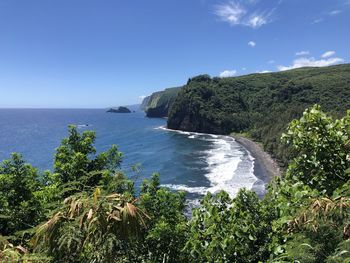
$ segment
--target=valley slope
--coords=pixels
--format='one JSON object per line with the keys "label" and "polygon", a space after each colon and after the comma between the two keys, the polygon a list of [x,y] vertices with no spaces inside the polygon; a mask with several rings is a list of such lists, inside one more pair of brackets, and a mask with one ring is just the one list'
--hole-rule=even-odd
{"label": "valley slope", "polygon": [[[285,163],[291,156],[289,149],[280,143],[281,134],[285,131],[290,121],[301,116],[304,109],[316,103],[321,105],[324,110],[337,117],[344,114],[346,110],[350,108],[350,64],[345,64],[321,68],[302,68],[282,72],[258,74],[227,78],[211,78],[207,74],[191,78],[186,85],[180,89],[170,108],[168,117],[168,128],[189,131],[219,134],[244,133],[255,140],[262,142],[265,150]],[[172,102],[172,98],[167,101]]]}
{"label": "valley slope", "polygon": [[166,117],[168,116],[168,112],[176,97],[181,87],[176,87],[174,88],[170,88],[166,89],[163,91],[154,92],[153,94],[149,96],[144,99],[141,105],[141,109],[145,111],[147,117],[154,117],[159,118]]}

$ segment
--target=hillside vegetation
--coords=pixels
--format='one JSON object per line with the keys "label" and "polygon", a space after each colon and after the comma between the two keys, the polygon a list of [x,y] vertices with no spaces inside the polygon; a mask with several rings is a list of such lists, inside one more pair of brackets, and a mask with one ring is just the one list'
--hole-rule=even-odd
{"label": "hillside vegetation", "polygon": [[180,90],[180,87],[177,87],[173,88],[169,88],[162,91],[156,92],[149,96],[144,99],[141,105],[141,109],[145,111],[147,117],[156,117],[160,118],[168,116],[168,112],[175,99],[177,95]]}
{"label": "hillside vegetation", "polygon": [[223,191],[213,195],[208,193],[201,201],[199,207],[192,210],[192,218],[184,216],[186,205],[184,192],[172,192],[160,185],[159,175],[155,174],[143,183],[141,189],[135,189],[133,182],[119,169],[123,156],[114,145],[108,151],[97,154],[94,147],[95,133],[90,131],[79,133],[75,127],[70,127],[68,136],[55,151],[53,172],[40,173],[17,154],[13,154],[10,159],[0,163],[0,262],[100,263],[145,262],[149,263],[206,262],[237,262],[241,263],[256,262],[286,262],[331,263],[350,262],[350,110],[342,119],[335,119],[322,112],[320,106],[316,105],[305,111],[300,119],[291,122],[282,138],[283,142],[290,145],[296,153],[283,176],[275,178],[270,184],[265,197],[261,199],[252,191],[242,188],[234,199]]}
{"label": "hillside vegetation", "polygon": [[254,139],[263,143],[264,148],[286,164],[290,155],[288,148],[280,142],[282,131],[286,129],[287,125],[292,119],[300,117],[304,109],[316,103],[333,116],[339,116],[344,114],[346,109],[350,108],[350,64],[320,68],[302,68],[283,72],[259,74],[253,74],[244,76],[228,78],[211,78],[207,75],[203,75],[190,79],[186,85],[179,92],[169,112],[168,128],[208,133],[227,134],[244,132]]}

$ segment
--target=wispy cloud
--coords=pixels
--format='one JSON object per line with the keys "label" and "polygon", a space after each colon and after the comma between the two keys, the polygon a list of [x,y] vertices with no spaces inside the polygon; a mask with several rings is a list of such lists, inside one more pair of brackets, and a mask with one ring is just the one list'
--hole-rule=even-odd
{"label": "wispy cloud", "polygon": [[320,23],[325,19],[322,18],[318,18],[316,19],[311,23],[314,24]]}
{"label": "wispy cloud", "polygon": [[339,14],[343,12],[340,10],[334,10],[330,12],[329,11],[329,15],[334,16]]}
{"label": "wispy cloud", "polygon": [[256,42],[252,41],[249,41],[248,44],[250,47],[255,47],[256,46]]}
{"label": "wispy cloud", "polygon": [[298,51],[300,52],[296,52],[295,55],[298,56],[303,56],[308,55],[311,53],[308,51]]}
{"label": "wispy cloud", "polygon": [[327,58],[332,56],[335,55],[336,52],[334,51],[328,51],[324,53],[320,56],[323,58]]}
{"label": "wispy cloud", "polygon": [[270,60],[266,63],[271,64],[273,64],[277,62],[274,60]]}
{"label": "wispy cloud", "polygon": [[272,15],[275,10],[276,9],[271,9],[273,10],[262,12],[256,12],[249,16],[249,17],[246,23],[247,23],[247,25],[253,28],[258,28],[271,22],[272,22]]}
{"label": "wispy cloud", "polygon": [[215,14],[223,21],[227,22],[231,25],[237,25],[241,24],[243,16],[248,12],[246,10],[240,3],[232,1],[225,4],[217,5],[215,9]]}
{"label": "wispy cloud", "polygon": [[323,54],[320,59],[316,59],[313,57],[304,57],[298,58],[294,60],[292,65],[288,66],[283,66],[281,65],[276,68],[280,71],[283,71],[297,68],[306,67],[322,67],[329,66],[337,64],[344,62],[344,58],[335,57],[331,57],[336,53],[333,51],[328,51]]}
{"label": "wispy cloud", "polygon": [[261,14],[256,13],[252,15],[251,15],[247,21],[247,25],[253,28],[258,28],[270,22],[270,16],[269,14],[265,14],[261,13]]}
{"label": "wispy cloud", "polygon": [[313,20],[312,24],[316,24],[324,21],[332,17],[334,17],[344,12],[344,7],[345,9],[347,5],[350,4],[350,0],[347,0],[339,6],[338,4],[338,8],[340,9],[336,9],[324,12],[317,17],[317,18]]}
{"label": "wispy cloud", "polygon": [[[218,16],[220,20],[228,23],[232,26],[238,26],[236,25],[247,26],[256,29],[271,22],[272,20],[272,15],[275,9],[261,11],[259,10],[251,10],[247,6],[236,0],[232,1],[234,0],[221,4],[215,6],[214,13]],[[255,5],[257,1],[248,0],[248,4]]]}
{"label": "wispy cloud", "polygon": [[236,75],[237,75],[237,71],[235,70],[226,70],[224,71],[219,74],[220,78],[232,77]]}

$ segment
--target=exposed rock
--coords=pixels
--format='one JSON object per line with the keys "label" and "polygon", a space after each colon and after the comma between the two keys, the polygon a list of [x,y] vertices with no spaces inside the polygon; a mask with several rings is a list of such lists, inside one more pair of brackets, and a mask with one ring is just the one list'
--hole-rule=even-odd
{"label": "exposed rock", "polygon": [[112,108],[107,111],[107,112],[114,113],[131,113],[130,109],[126,108],[128,107],[121,107],[123,106],[116,108]]}

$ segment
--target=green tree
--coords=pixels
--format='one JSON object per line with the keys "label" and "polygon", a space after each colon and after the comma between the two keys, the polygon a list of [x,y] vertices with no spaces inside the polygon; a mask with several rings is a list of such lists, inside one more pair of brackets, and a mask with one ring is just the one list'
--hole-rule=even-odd
{"label": "green tree", "polygon": [[350,239],[348,239],[344,241],[339,243],[336,249],[333,254],[329,255],[326,260],[327,263],[349,263],[350,261]]}
{"label": "green tree", "polygon": [[145,233],[143,242],[145,253],[145,258],[151,262],[187,262],[187,253],[183,250],[187,237],[187,233],[188,229],[187,224],[187,220],[184,214],[185,212],[185,196],[184,192],[172,192],[163,187],[160,187],[159,174],[153,174],[151,180],[146,180],[142,183],[140,198],[140,204],[150,217],[148,229]]}
{"label": "green tree", "polygon": [[69,126],[69,134],[68,138],[63,139],[61,145],[57,148],[55,156],[53,181],[58,182],[61,186],[65,187],[67,192],[64,196],[86,189],[93,188],[98,185],[103,185],[107,186],[113,178],[112,176],[119,170],[122,158],[122,154],[118,151],[116,146],[114,145],[107,151],[96,155],[96,150],[93,145],[96,137],[95,132],[91,131],[84,131],[81,135],[77,130],[75,126]]}
{"label": "green tree", "polygon": [[53,258],[53,262],[132,262],[137,259],[137,254],[134,253],[133,248],[137,243],[138,237],[146,226],[149,217],[140,209],[135,204],[136,200],[131,196],[119,194],[113,194],[105,195],[101,192],[100,188],[96,188],[92,196],[84,192],[69,197],[65,199],[63,207],[57,212],[45,223],[38,227],[36,235],[33,240],[39,252],[45,252]]}
{"label": "green tree", "polygon": [[272,231],[271,222],[271,211],[267,210],[254,192],[242,189],[232,201],[226,192],[221,192],[214,196],[207,194],[201,202],[201,206],[193,211],[193,216],[190,222],[190,229],[189,238],[185,248],[190,251],[192,258],[191,262],[256,262],[266,260],[269,256],[270,235]]}
{"label": "green tree", "polygon": [[0,262],[8,262],[15,263],[13,262],[29,263],[47,263],[51,262],[51,259],[45,255],[32,253],[27,249],[24,247],[20,245],[14,245],[7,240],[7,239],[0,235]]}
{"label": "green tree", "polygon": [[43,218],[43,210],[40,201],[37,197],[38,192],[42,189],[43,185],[39,181],[37,170],[30,165],[24,162],[21,155],[14,153],[9,160],[4,160],[0,165],[0,234],[6,236],[11,236],[20,231],[32,228],[38,224]]}
{"label": "green tree", "polygon": [[[286,134],[283,135],[283,139],[292,146],[296,156],[288,167],[285,177],[276,180],[270,186],[269,191],[265,199],[269,200],[280,217],[273,222],[275,237],[273,244],[275,253],[273,262],[289,262],[293,261],[308,262],[324,262],[328,256],[336,257],[338,252],[336,248],[344,239],[350,238],[342,232],[347,228],[350,219],[349,184],[349,168],[350,164],[349,155],[350,113],[340,120],[334,120],[321,111],[320,106],[316,105],[305,111],[301,119],[292,121]],[[340,258],[348,257],[345,252]]]}
{"label": "green tree", "polygon": [[286,142],[290,144],[297,154],[296,158],[290,164],[287,171],[287,176],[296,178],[312,188],[316,189],[321,192],[331,195],[335,189],[342,185],[350,179],[349,175],[345,172],[349,167],[350,162],[349,158],[350,126],[350,110],[344,118],[338,120],[334,120],[321,111],[320,106],[316,105],[311,108],[306,110],[300,120],[294,120],[290,123],[287,133],[283,134],[282,139]]}
{"label": "green tree", "polygon": [[[340,248],[347,246],[350,235],[350,227],[348,223],[350,219],[350,201],[349,197],[341,197],[333,198],[319,197],[309,200],[308,204],[300,208],[291,220],[286,224],[285,235],[284,237],[286,241],[280,254],[274,258],[271,262],[292,262],[296,261],[303,262],[326,262],[326,258],[333,259],[350,259],[350,254]],[[338,261],[329,261],[333,263]]]}

